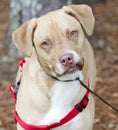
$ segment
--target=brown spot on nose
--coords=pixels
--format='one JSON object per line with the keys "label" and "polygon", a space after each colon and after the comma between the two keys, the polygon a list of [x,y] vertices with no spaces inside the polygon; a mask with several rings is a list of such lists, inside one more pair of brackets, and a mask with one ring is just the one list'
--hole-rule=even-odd
{"label": "brown spot on nose", "polygon": [[74,64],[73,55],[71,53],[67,53],[63,55],[59,58],[60,63],[64,66],[69,66]]}

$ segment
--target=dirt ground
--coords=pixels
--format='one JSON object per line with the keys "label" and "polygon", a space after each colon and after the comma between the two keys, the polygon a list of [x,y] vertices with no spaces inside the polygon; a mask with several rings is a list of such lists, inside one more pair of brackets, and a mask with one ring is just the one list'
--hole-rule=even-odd
{"label": "dirt ground", "polygon": [[[99,3],[100,4],[95,4],[94,8],[94,12],[96,20],[96,29],[97,33],[101,39],[105,40],[106,44],[104,48],[102,49],[98,49],[94,48],[95,55],[97,67],[97,77],[96,92],[110,103],[117,108],[118,108],[118,0],[108,0],[107,3],[103,4]],[[1,0],[0,3],[0,130],[16,130],[15,123],[13,117],[13,113],[14,109],[13,100],[8,90],[8,88],[9,84],[14,83],[17,68],[17,60],[9,56],[8,55],[8,47],[5,43],[7,33],[9,24],[9,19],[8,14],[10,10],[8,1],[6,0]],[[118,113],[113,110],[102,102],[99,99],[95,98],[96,105],[95,120],[94,130],[118,130]]]}

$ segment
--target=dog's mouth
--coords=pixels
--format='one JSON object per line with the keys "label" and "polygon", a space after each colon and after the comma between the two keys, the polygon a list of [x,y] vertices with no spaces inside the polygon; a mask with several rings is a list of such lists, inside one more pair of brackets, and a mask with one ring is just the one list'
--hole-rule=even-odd
{"label": "dog's mouth", "polygon": [[63,74],[64,75],[73,73],[79,70],[80,72],[83,68],[83,65],[81,64],[77,64],[73,66],[71,66],[66,70],[65,71]]}
{"label": "dog's mouth", "polygon": [[83,66],[84,62],[80,63],[80,62],[76,64],[72,66],[73,65],[71,65],[65,69],[64,69],[63,73],[58,74],[60,73],[54,73],[57,75],[54,75],[58,78],[56,79],[63,80],[73,80],[78,77],[81,77],[82,72],[83,68],[84,64]]}

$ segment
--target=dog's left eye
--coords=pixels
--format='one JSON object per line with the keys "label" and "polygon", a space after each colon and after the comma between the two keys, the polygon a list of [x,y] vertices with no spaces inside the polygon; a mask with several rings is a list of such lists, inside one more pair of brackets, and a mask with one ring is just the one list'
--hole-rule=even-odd
{"label": "dog's left eye", "polygon": [[49,48],[51,47],[51,44],[47,41],[46,40],[41,43],[41,47],[46,48],[44,49]]}

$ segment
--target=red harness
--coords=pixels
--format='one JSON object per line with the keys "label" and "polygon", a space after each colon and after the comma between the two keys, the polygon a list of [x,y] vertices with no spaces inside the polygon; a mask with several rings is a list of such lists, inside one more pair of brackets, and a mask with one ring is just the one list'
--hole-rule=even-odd
{"label": "red harness", "polygon": [[[75,117],[87,107],[89,100],[88,95],[89,97],[89,90],[87,90],[84,96],[81,101],[77,104],[75,106],[69,113],[58,122],[53,123],[49,125],[43,125],[37,126],[29,124],[23,121],[19,116],[16,110],[14,113],[14,118],[15,120],[23,129],[28,130],[49,130],[60,126],[65,124],[70,121]],[[14,99],[14,103],[16,104],[16,94],[12,86],[10,86],[9,89]],[[19,65],[22,69],[23,67],[24,62],[25,64],[25,60],[23,60],[19,62]],[[88,80],[88,88],[90,88],[90,83]]]}

